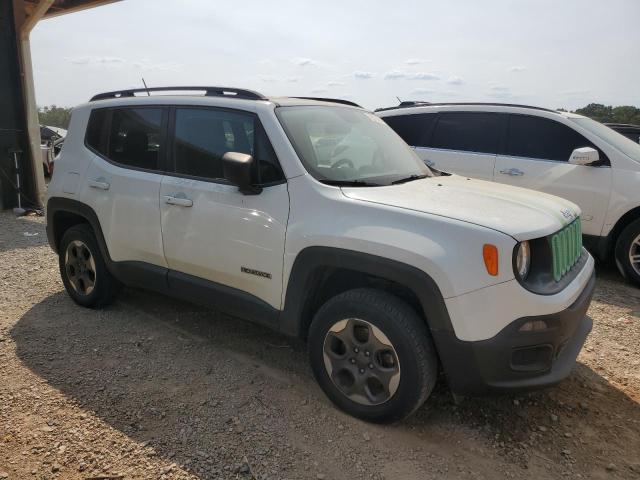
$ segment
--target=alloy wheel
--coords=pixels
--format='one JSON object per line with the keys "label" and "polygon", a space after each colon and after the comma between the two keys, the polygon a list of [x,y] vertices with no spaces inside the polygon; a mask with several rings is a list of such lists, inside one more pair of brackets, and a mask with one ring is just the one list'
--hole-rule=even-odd
{"label": "alloy wheel", "polygon": [[91,252],[85,243],[79,240],[74,240],[69,243],[65,252],[65,268],[69,282],[74,290],[81,295],[90,295],[95,286],[96,276],[96,270],[95,261]]}
{"label": "alloy wheel", "polygon": [[639,276],[640,274],[640,235],[638,235],[631,243],[629,250],[629,260],[632,267]]}
{"label": "alloy wheel", "polygon": [[324,365],[329,376],[334,384],[343,394],[356,403],[369,406],[382,404],[390,399],[397,391],[400,379],[400,365],[396,351],[389,339],[380,329],[365,320],[354,318],[339,320],[330,328],[325,337],[323,348]]}

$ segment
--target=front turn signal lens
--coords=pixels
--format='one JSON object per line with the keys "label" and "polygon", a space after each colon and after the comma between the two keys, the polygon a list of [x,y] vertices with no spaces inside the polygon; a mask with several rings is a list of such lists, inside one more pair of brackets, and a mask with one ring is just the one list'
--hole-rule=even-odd
{"label": "front turn signal lens", "polygon": [[486,269],[490,276],[497,276],[499,270],[498,265],[498,261],[499,257],[498,254],[498,250],[496,246],[491,244],[484,244],[483,249],[483,257]]}

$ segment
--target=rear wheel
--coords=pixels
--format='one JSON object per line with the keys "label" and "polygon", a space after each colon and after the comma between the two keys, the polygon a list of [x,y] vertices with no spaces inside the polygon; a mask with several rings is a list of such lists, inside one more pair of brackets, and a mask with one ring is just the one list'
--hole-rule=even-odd
{"label": "rear wheel", "polygon": [[434,387],[437,373],[437,358],[426,324],[410,306],[398,298],[385,292],[371,289],[356,289],[341,294],[329,300],[316,314],[309,331],[309,349],[311,365],[316,379],[329,398],[340,408],[350,414],[367,421],[386,423],[400,420],[410,415],[424,403]]}
{"label": "rear wheel", "polygon": [[640,219],[638,219],[628,225],[622,232],[618,238],[615,249],[615,256],[617,265],[622,274],[629,280],[640,286]]}
{"label": "rear wheel", "polygon": [[108,271],[92,230],[87,224],[81,224],[69,228],[64,234],[60,243],[59,254],[59,267],[64,286],[72,299],[80,305],[92,308],[98,308],[108,304],[112,301],[119,288],[120,284]]}

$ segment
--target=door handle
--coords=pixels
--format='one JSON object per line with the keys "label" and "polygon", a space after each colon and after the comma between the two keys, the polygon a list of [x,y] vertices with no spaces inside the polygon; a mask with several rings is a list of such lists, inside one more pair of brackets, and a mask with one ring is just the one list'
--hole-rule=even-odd
{"label": "door handle", "polygon": [[101,177],[88,181],[89,187],[104,190],[109,190],[110,186],[111,185],[107,182],[105,178]]}
{"label": "door handle", "polygon": [[500,170],[499,173],[504,174],[502,175],[519,176],[523,176],[524,172],[516,168],[509,168],[511,169]]}
{"label": "door handle", "polygon": [[179,194],[178,196],[166,195],[164,196],[164,200],[166,204],[179,206],[184,207],[193,207],[193,201],[185,196]]}

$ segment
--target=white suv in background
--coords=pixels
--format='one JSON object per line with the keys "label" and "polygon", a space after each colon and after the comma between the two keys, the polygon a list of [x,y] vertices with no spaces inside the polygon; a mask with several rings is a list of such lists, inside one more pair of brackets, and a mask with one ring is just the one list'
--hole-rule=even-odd
{"label": "white suv in background", "polygon": [[600,123],[580,115],[535,107],[505,104],[455,103],[441,104],[406,102],[397,107],[376,110],[378,114],[410,145],[427,164],[442,171],[533,189],[567,198],[581,207],[585,245],[602,259],[614,258],[619,269],[625,277],[640,285],[640,145]]}
{"label": "white suv in background", "polygon": [[381,119],[351,103],[295,98],[267,98],[253,91],[212,87],[175,87],[148,91],[204,91],[206,95],[150,95],[145,89],[103,93],[74,109],[68,134],[47,194],[47,231],[51,246],[58,253],[61,278],[70,297],[80,305],[97,309],[112,300],[122,284],[200,302],[306,340],[314,375],[329,398],[348,413],[370,421],[387,422],[404,418],[421,405],[431,392],[441,367],[454,394],[469,394],[537,388],[558,382],[569,374],[593,323],[585,314],[595,286],[594,260],[581,246],[579,208],[566,199],[431,171]]}

